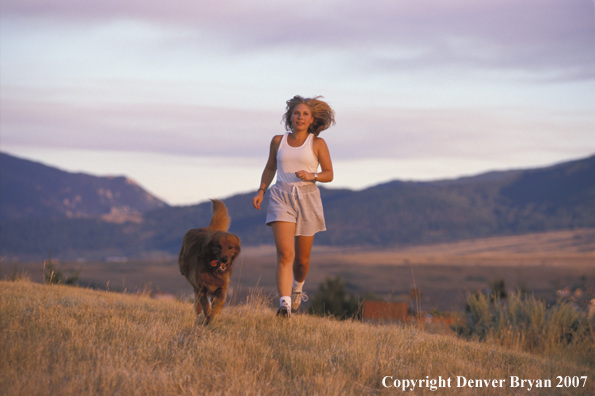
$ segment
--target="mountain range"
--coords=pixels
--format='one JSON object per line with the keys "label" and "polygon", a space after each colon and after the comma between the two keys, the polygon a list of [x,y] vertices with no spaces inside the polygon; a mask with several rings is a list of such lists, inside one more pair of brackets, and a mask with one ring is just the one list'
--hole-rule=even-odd
{"label": "mountain range", "polygon": [[100,218],[109,222],[123,223],[127,221],[141,221],[143,212],[168,206],[167,204],[147,192],[132,180],[125,177],[99,177],[81,173],[71,173],[31,161],[20,159],[0,152],[0,218],[5,219],[48,218]]}
{"label": "mountain range", "polygon": [[[393,181],[358,191],[320,187],[328,230],[317,235],[317,244],[340,246],[391,246],[447,242],[473,238],[567,229],[595,227],[595,156],[542,168],[483,173],[477,176],[428,182]],[[69,172],[0,153],[0,253],[3,257],[32,258],[47,255],[49,251],[66,258],[97,258],[116,255],[140,257],[158,254],[177,254],[184,234],[188,229],[207,225],[210,219],[210,201],[188,206],[169,206],[126,177],[101,177]],[[264,224],[266,213],[266,198],[261,212],[251,206],[252,193],[232,196],[224,200],[233,219],[230,231],[239,235],[244,246],[273,244],[272,233]]]}

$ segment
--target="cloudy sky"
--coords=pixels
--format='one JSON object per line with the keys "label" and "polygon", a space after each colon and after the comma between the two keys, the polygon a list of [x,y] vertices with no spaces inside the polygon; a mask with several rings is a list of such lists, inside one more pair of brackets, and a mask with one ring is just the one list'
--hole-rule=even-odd
{"label": "cloudy sky", "polygon": [[272,135],[284,133],[280,120],[287,100],[297,93],[304,96],[323,95],[336,111],[337,125],[320,135],[328,142],[335,170],[335,181],[327,187],[361,188],[394,179],[428,180],[477,174],[484,171],[543,166],[595,154],[595,2],[591,0],[301,0],[222,1],[184,0],[0,0],[1,123],[0,150],[70,171],[81,171],[98,175],[127,175],[172,205],[189,204],[257,189]]}

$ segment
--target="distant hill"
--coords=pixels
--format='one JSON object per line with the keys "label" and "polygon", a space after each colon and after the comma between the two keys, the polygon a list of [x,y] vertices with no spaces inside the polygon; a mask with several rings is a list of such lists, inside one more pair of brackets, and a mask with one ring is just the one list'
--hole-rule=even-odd
{"label": "distant hill", "polygon": [[[538,169],[491,172],[472,177],[430,182],[412,182],[394,181],[358,191],[320,187],[328,230],[315,236],[318,244],[343,246],[356,245],[388,246],[403,244],[418,244],[453,241],[471,238],[588,227],[595,227],[595,155],[589,158]],[[173,252],[179,247],[179,237],[186,229],[208,223],[210,213],[210,203],[193,206],[161,209],[145,214],[144,228],[153,232],[152,245]],[[252,193],[232,197],[226,200],[232,219],[231,229],[242,237],[243,243],[253,245],[273,243],[270,228],[263,226],[266,215],[266,198],[261,212],[251,208]]]}
{"label": "distant hill", "polygon": [[150,194],[132,180],[125,177],[99,177],[81,173],[72,173],[31,161],[0,153],[0,218],[15,220],[22,219],[63,218],[82,219],[99,218],[108,222],[122,223],[128,221],[142,221],[142,213],[155,209],[167,207],[166,203]]}
{"label": "distant hill", "polygon": [[[316,235],[317,244],[341,246],[388,246],[444,242],[499,235],[511,235],[555,230],[595,227],[595,155],[587,158],[538,169],[491,172],[471,177],[430,182],[405,182],[396,180],[359,191],[321,188],[328,231]],[[0,254],[10,256],[44,255],[50,251],[67,256],[101,257],[107,255],[121,255],[140,256],[155,252],[177,253],[183,236],[188,229],[205,226],[210,220],[210,201],[189,206],[170,207],[158,200],[157,208],[150,209],[135,205],[136,222],[128,221],[121,224],[107,222],[106,213],[113,211],[108,204],[96,212],[84,211],[84,216],[64,216],[66,205],[48,206],[57,213],[53,216],[4,215],[4,201],[0,241]],[[233,196],[225,200],[232,218],[231,231],[237,233],[245,246],[273,243],[271,230],[264,225],[267,207],[266,200],[260,212],[251,206],[252,193]],[[49,200],[34,187],[42,184],[28,182],[29,190],[22,189],[21,202]],[[81,184],[62,182],[54,191],[71,188],[69,199],[77,196]],[[12,213],[26,213],[20,206],[16,206]],[[41,191],[50,191],[50,186],[44,184]],[[88,188],[97,194],[99,187]],[[47,196],[60,196],[55,192]]]}

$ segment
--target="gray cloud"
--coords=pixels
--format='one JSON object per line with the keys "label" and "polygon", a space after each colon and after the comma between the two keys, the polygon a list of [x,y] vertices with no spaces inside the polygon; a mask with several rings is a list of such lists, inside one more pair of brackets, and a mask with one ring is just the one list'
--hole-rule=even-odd
{"label": "gray cloud", "polygon": [[85,106],[72,104],[19,102],[2,100],[3,140],[4,145],[25,145],[72,149],[90,149],[112,151],[158,152],[194,156],[266,156],[266,147],[274,132],[279,130],[280,114],[263,111],[249,111],[240,109],[181,105],[122,104]]}
{"label": "gray cloud", "polygon": [[[149,152],[198,157],[266,158],[269,142],[273,135],[283,133],[279,112],[182,105],[105,104],[92,107],[71,104],[6,101],[2,101],[3,145],[14,146],[32,146],[75,150],[88,149],[110,151]],[[329,144],[333,158],[343,160],[374,158],[398,159],[451,156],[458,157],[479,157],[496,156],[506,153],[539,150],[546,151],[595,152],[595,138],[592,133],[592,115],[573,112],[548,113],[537,110],[505,108],[491,109],[396,109],[367,108],[339,114],[337,125],[321,135]]]}
{"label": "gray cloud", "polygon": [[[130,19],[199,32],[234,54],[256,51],[267,51],[290,46],[345,53],[361,64],[363,72],[376,69],[391,70],[415,70],[440,66],[497,70],[528,71],[542,79],[593,79],[595,75],[592,66],[595,62],[595,21],[592,0],[546,0],[538,1],[499,0],[469,1],[455,0],[447,2],[435,0],[416,1],[378,0],[365,1],[351,0],[323,2],[305,1],[300,3],[273,1],[246,2],[241,0],[221,2],[181,0],[175,2],[155,1],[128,1],[106,0],[99,2],[82,2],[75,0],[8,0],[3,2],[3,14],[7,17],[54,19],[71,23],[100,22]],[[372,48],[381,48],[383,53],[375,53]],[[197,39],[190,34],[188,40]]]}
{"label": "gray cloud", "polygon": [[[276,112],[262,109],[274,108],[248,102],[236,108],[238,91],[254,91],[268,83],[263,91],[281,90],[276,83],[295,72],[291,67],[255,77],[246,87],[239,87],[261,63],[244,69],[241,61],[253,54],[271,56],[291,50],[312,61],[313,69],[299,69],[300,77],[308,76],[326,52],[332,54],[330,72],[316,82],[341,78],[340,89],[327,84],[325,95],[338,106],[338,125],[323,135],[330,143],[334,159],[403,158],[446,155],[479,157],[517,150],[595,150],[592,131],[593,116],[573,113],[563,116],[551,114],[551,108],[569,100],[551,101],[540,110],[528,111],[542,91],[529,91],[519,108],[502,108],[523,90],[501,89],[499,101],[484,99],[494,93],[475,91],[471,85],[485,83],[483,76],[496,81],[501,72],[509,80],[536,83],[594,79],[595,23],[592,0],[521,2],[517,0],[453,1],[350,0],[323,2],[242,1],[218,2],[179,0],[175,2],[153,1],[3,0],[2,16],[27,26],[40,26],[30,21],[43,21],[42,26],[101,26],[129,20],[145,22],[175,33],[145,37],[143,31],[137,34],[140,42],[127,43],[113,59],[91,49],[88,61],[75,64],[56,62],[57,68],[72,67],[72,74],[82,73],[67,84],[76,93],[62,94],[56,88],[63,80],[27,94],[20,85],[30,76],[25,73],[19,82],[3,76],[2,144],[114,151],[160,152],[179,155],[265,157],[271,135],[283,132],[279,122],[282,106]],[[194,102],[194,91],[202,90],[206,99],[220,87],[212,87],[205,94],[210,79],[198,80],[189,88],[172,87],[176,72],[199,66],[204,48],[199,49],[195,66],[185,57],[195,41],[213,42],[213,48],[225,54],[206,71],[233,82],[219,96],[219,105],[207,106],[174,103]],[[435,71],[432,79],[416,76],[403,91],[417,98],[397,98],[390,109],[374,107],[353,111],[366,102],[357,95],[377,96],[378,85],[392,96],[402,82],[419,71]],[[479,102],[474,108],[447,108],[453,95],[465,98],[465,104]],[[577,101],[593,98],[592,94],[577,95],[577,86],[563,92]],[[454,73],[458,78],[456,85],[470,77],[467,85],[455,93],[449,79]],[[130,102],[116,103],[109,98],[114,94],[132,97]],[[129,52],[134,61],[125,75],[121,70]],[[412,109],[402,104],[411,99],[426,108]],[[162,55],[181,52],[169,65]],[[153,75],[166,87],[151,89]],[[108,77],[117,89],[102,91]],[[383,79],[386,72],[406,78]],[[357,81],[374,78],[370,86]],[[27,59],[34,61],[38,53],[30,52]],[[441,96],[434,103],[429,96],[437,93]],[[487,91],[497,86],[493,84],[480,86]],[[215,80],[211,83],[226,85],[229,81]],[[76,98],[76,103],[67,103],[63,98]],[[85,35],[76,45],[86,46]],[[96,74],[83,75],[93,66]],[[229,68],[217,75],[219,66]],[[112,48],[100,48],[108,55]],[[560,91],[548,90],[550,97]],[[560,141],[569,141],[567,148]]]}

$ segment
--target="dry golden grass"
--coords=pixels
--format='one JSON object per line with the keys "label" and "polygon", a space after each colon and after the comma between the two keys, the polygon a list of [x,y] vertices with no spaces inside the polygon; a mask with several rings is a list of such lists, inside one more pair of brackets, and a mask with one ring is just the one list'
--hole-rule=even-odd
{"label": "dry golden grass", "polygon": [[[527,394],[527,388],[509,388],[509,377],[552,380],[553,388],[533,389],[529,394],[595,395],[595,370],[560,359],[553,360],[484,344],[466,342],[451,336],[431,335],[414,327],[394,326],[376,326],[297,314],[288,321],[278,319],[264,298],[253,297],[245,304],[225,308],[217,320],[208,327],[200,326],[189,303],[156,301],[145,295],[128,295],[62,286],[37,284],[26,280],[0,281],[0,388],[3,395],[337,395],[400,394],[400,389],[382,387],[384,376],[400,379],[451,378],[453,386],[432,391],[426,387],[417,389],[411,394],[474,395]],[[464,376],[468,379],[506,379],[506,388],[456,388],[456,376]],[[589,376],[585,387],[556,388],[556,376]]]}

